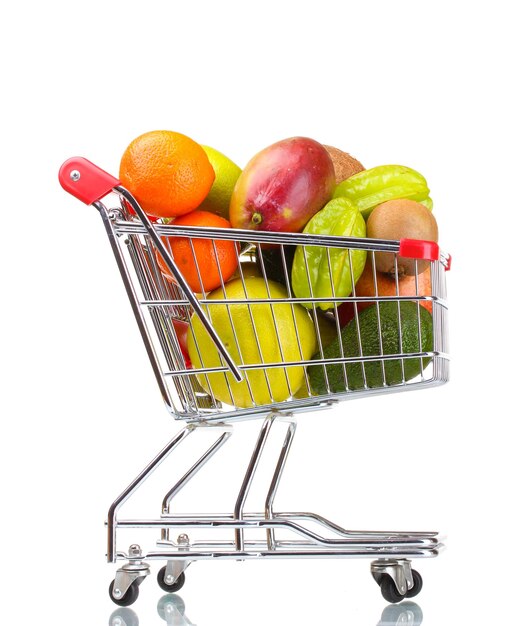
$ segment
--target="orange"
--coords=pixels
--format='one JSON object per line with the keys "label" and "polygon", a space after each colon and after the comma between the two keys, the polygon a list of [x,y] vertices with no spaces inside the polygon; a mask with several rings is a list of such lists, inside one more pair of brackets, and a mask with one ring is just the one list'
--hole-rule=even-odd
{"label": "orange", "polygon": [[[177,266],[193,291],[197,293],[208,292],[219,287],[223,283],[230,279],[238,265],[238,244],[232,241],[182,237],[162,237],[170,251]],[[231,228],[230,222],[226,219],[209,212],[198,210],[172,220],[171,225],[196,226],[223,228]],[[173,283],[177,282],[162,257],[157,252],[157,261],[162,272]]]}
{"label": "orange", "polygon": [[185,135],[171,131],[152,131],[139,136],[133,140],[126,149],[121,159],[119,177],[122,183],[135,197],[147,213],[159,217],[176,217],[190,212],[198,207],[208,194],[214,181],[215,173],[206,153],[200,145]]}

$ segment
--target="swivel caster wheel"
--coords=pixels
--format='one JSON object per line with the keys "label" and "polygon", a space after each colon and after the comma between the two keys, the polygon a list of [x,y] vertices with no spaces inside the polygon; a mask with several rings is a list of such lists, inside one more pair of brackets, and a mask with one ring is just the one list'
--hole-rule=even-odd
{"label": "swivel caster wheel", "polygon": [[129,606],[137,600],[139,593],[139,586],[150,572],[149,565],[142,561],[142,554],[140,546],[136,544],[132,544],[129,549],[127,558],[129,562],[124,565],[117,571],[114,579],[109,586],[109,595],[112,601],[119,606],[124,607]]}
{"label": "swivel caster wheel", "polygon": [[398,590],[395,582],[389,574],[382,574],[379,583],[383,598],[388,602],[393,604],[400,602],[405,598],[412,598],[419,594],[423,585],[422,577],[416,570],[412,570],[413,585],[411,589],[407,590],[404,595]]}
{"label": "swivel caster wheel", "polygon": [[110,584],[109,589],[109,595],[112,601],[119,606],[124,607],[130,606],[138,599],[139,591],[139,580],[134,580],[123,595],[117,597],[113,592],[115,585],[115,580],[113,579]]}
{"label": "swivel caster wheel", "polygon": [[422,589],[423,585],[423,581],[421,575],[416,570],[412,570],[413,583],[413,587],[406,592],[405,597],[410,598],[414,597],[418,595]]}
{"label": "swivel caster wheel", "polygon": [[185,582],[185,573],[183,572],[179,575],[175,581],[171,583],[167,582],[167,566],[163,566],[159,571],[157,576],[157,580],[159,585],[161,589],[169,593],[177,592],[182,588]]}

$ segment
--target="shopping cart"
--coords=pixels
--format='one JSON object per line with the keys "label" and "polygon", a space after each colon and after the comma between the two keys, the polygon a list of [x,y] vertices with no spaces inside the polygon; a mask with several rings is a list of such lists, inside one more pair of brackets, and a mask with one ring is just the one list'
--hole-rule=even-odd
{"label": "shopping cart", "polygon": [[[445,272],[450,266],[450,256],[443,254],[435,243],[409,240],[393,241],[171,225],[152,222],[121,182],[85,159],[75,157],[63,163],[58,176],[64,189],[86,204],[92,204],[100,213],[165,404],[172,416],[186,424],[112,503],[107,518],[107,562],[125,561],[110,584],[109,595],[116,604],[126,607],[135,601],[152,559],[165,562],[157,577],[163,591],[178,591],[184,583],[186,567],[193,561],[212,559],[316,558],[335,557],[372,558],[371,572],[388,602],[414,597],[421,590],[422,578],[411,566],[411,559],[437,556],[442,545],[437,532],[387,532],[347,530],[316,513],[276,511],[273,504],[296,430],[297,413],[333,407],[338,402],[364,396],[424,388],[448,381],[447,328]],[[430,273],[429,290],[421,290],[416,270],[413,292],[402,295],[397,281],[395,294],[379,295],[377,274],[373,268],[374,294],[357,297],[355,280],[350,295],[336,295],[332,278],[328,295],[296,297],[290,285],[290,262],[298,246],[304,254],[319,247],[330,268],[330,256],[344,249],[349,264],[354,251],[365,251],[372,268],[379,253],[416,259],[415,264],[426,264]],[[237,275],[245,289],[248,261],[260,269],[265,284],[275,288],[264,259],[274,247],[279,260],[275,281],[285,284],[286,295],[257,297],[246,293],[244,299],[230,300],[222,283],[223,298],[213,299],[203,290],[194,294],[175,263],[168,243],[173,236],[187,240],[197,269],[194,242],[208,239],[217,254],[217,242],[232,242],[238,257]],[[227,441],[237,420],[262,418],[259,434],[231,512],[220,514],[178,514],[170,510],[173,499]],[[164,495],[160,513],[149,518],[120,519],[119,509],[163,461],[193,433],[209,433],[211,445]],[[262,513],[245,512],[246,500],[273,425],[286,429]],[[296,336],[283,359],[271,359],[271,351],[261,349],[265,340],[283,349],[278,306],[293,317]],[[146,552],[135,543],[126,550],[117,548],[118,535],[128,529],[158,529],[156,544]],[[300,344],[295,317],[304,306],[316,336],[316,353],[307,359]],[[251,362],[237,340],[243,330],[233,325],[231,311],[246,306],[251,326],[246,331],[247,342],[255,343],[257,358]],[[361,329],[368,304],[376,315],[376,348],[366,351]],[[225,308],[236,350],[215,327],[215,307]],[[395,349],[385,347],[384,312],[394,308],[395,320]],[[352,342],[342,340],[339,307],[351,307]],[[192,367],[178,327],[186,324],[189,348],[195,347],[201,362]],[[322,325],[325,310],[336,341],[334,355],[328,351]],[[415,346],[411,343],[412,331],[405,331],[405,303],[415,311]],[[430,345],[421,338],[427,305],[432,309]],[[246,386],[248,400],[240,407],[232,392],[240,385]],[[203,362],[205,337],[199,338],[199,328],[211,339],[208,364]],[[219,398],[220,376],[231,398]],[[251,376],[263,376],[260,395]],[[295,388],[293,372],[298,372],[299,382]],[[102,200],[115,201],[111,209]],[[402,346],[409,334],[408,350]]]}

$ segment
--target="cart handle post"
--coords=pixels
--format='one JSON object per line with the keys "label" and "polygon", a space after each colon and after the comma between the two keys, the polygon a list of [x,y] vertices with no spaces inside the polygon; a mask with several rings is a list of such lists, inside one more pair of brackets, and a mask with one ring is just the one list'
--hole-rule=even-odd
{"label": "cart handle post", "polygon": [[198,300],[186,281],[156,230],[153,226],[142,208],[132,194],[121,185],[120,181],[83,157],[73,157],[64,162],[59,171],[59,181],[63,189],[86,204],[95,204],[106,195],[114,191],[124,197],[130,204],[139,218],[176,280],[216,347],[237,382],[242,382],[244,377],[215,330]]}

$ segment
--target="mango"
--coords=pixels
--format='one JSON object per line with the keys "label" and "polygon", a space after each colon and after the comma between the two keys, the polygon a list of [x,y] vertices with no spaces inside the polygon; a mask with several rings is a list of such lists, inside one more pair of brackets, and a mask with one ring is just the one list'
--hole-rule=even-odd
{"label": "mango", "polygon": [[298,232],[302,230],[311,217],[321,209],[331,198],[335,188],[335,174],[333,162],[324,146],[313,139],[302,137],[292,137],[275,143],[256,154],[245,167],[236,184],[231,198],[229,214],[231,223],[234,228],[283,232]]}

